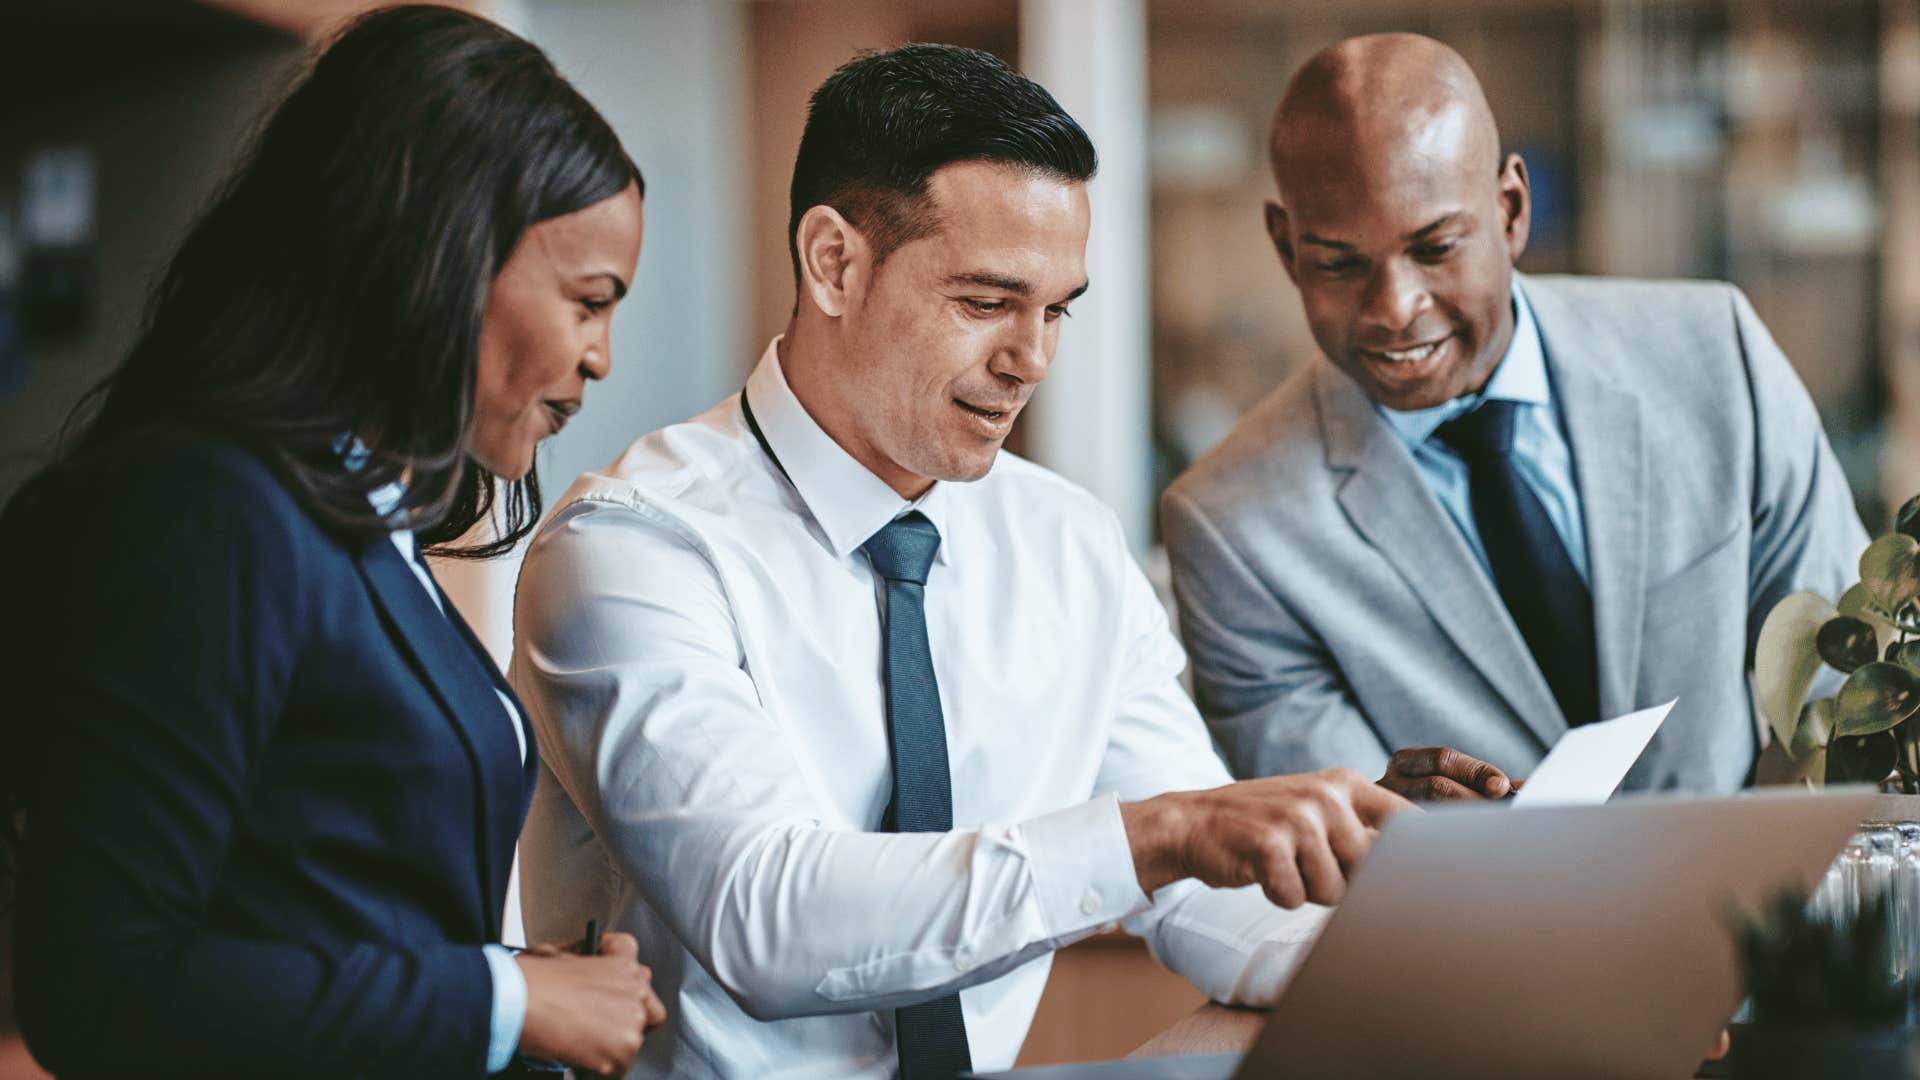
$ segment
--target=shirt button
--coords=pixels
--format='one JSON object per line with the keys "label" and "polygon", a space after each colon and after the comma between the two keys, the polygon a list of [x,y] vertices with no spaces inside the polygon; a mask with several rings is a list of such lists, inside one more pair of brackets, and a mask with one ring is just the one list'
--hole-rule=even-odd
{"label": "shirt button", "polygon": [[1081,900],[1080,906],[1083,913],[1089,915],[1096,913],[1101,907],[1101,898],[1097,890],[1089,889]]}
{"label": "shirt button", "polygon": [[974,957],[973,950],[966,946],[961,946],[956,949],[954,956],[954,965],[957,971],[964,973],[972,969],[974,965]]}

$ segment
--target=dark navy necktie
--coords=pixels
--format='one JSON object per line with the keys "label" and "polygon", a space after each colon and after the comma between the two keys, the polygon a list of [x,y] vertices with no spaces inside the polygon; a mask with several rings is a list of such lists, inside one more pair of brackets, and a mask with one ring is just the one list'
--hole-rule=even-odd
{"label": "dark navy necktie", "polygon": [[1516,468],[1511,452],[1520,402],[1487,399],[1473,410],[1440,426],[1434,436],[1455,450],[1467,464],[1473,517],[1498,591],[1569,724],[1575,727],[1598,719],[1597,669],[1591,596],[1541,502]]}
{"label": "dark navy necktie", "polygon": [[[885,584],[884,650],[887,717],[891,734],[893,791],[884,826],[892,832],[945,832],[952,828],[951,785],[943,716],[929,647],[924,610],[924,585],[941,540],[936,527],[923,515],[914,511],[886,525],[861,547]],[[950,1080],[972,1066],[960,1000],[956,993],[936,1000],[895,1010],[901,1080]]]}

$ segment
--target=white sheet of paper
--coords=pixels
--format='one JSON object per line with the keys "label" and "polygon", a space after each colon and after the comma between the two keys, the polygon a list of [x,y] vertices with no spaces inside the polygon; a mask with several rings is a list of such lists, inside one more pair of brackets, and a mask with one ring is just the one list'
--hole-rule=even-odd
{"label": "white sheet of paper", "polygon": [[1572,728],[1559,740],[1529,777],[1514,799],[1515,806],[1583,805],[1604,803],[1612,796],[1675,704],[1678,699],[1611,720]]}

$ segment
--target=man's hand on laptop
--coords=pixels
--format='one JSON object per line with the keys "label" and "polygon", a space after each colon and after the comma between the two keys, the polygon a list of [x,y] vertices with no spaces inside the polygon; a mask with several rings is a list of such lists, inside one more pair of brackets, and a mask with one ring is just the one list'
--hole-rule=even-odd
{"label": "man's hand on laptop", "polygon": [[1312,773],[1249,780],[1207,790],[1171,793],[1120,806],[1141,888],[1149,894],[1174,881],[1192,877],[1217,888],[1258,884],[1273,903],[1289,909],[1311,902],[1330,906],[1343,898],[1347,879],[1365,855],[1385,820],[1411,804],[1352,770],[1335,769]]}
{"label": "man's hand on laptop", "polygon": [[1451,748],[1430,747],[1399,750],[1393,754],[1385,774],[1377,783],[1403,797],[1417,801],[1437,801],[1498,799],[1506,797],[1520,786],[1496,767]]}

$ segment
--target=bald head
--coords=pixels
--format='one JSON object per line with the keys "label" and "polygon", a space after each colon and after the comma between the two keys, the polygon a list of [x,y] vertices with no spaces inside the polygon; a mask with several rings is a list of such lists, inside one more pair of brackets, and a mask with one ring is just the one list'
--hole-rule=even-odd
{"label": "bald head", "polygon": [[1270,134],[1270,156],[1283,199],[1304,170],[1330,170],[1365,180],[1384,181],[1410,171],[1426,172],[1450,166],[1473,169],[1490,179],[1500,167],[1500,143],[1495,121],[1476,77],[1461,56],[1438,41],[1415,34],[1391,33],[1347,39],[1317,53],[1294,75],[1275,113]]}
{"label": "bald head", "polygon": [[1503,357],[1515,323],[1510,294],[1512,266],[1525,248],[1531,214],[1525,165],[1517,155],[1501,156],[1498,132],[1481,88],[1462,57],[1438,42],[1409,33],[1350,38],[1313,56],[1293,78],[1275,114],[1269,146],[1280,198],[1265,207],[1268,234],[1302,298],[1311,330],[1325,354],[1378,402],[1392,409],[1424,409],[1482,388]]}

